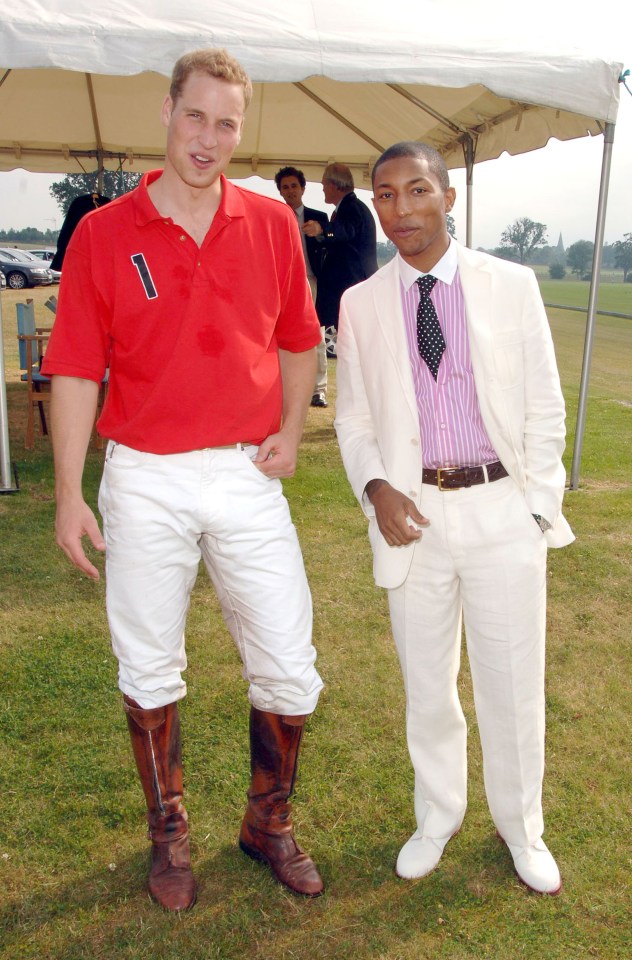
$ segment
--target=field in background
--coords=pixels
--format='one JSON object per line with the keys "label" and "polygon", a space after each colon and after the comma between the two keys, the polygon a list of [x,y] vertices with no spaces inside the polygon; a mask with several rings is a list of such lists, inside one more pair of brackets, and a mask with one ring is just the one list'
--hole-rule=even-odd
{"label": "field in background", "polygon": [[[247,705],[237,657],[223,626],[213,591],[202,573],[194,592],[187,634],[189,695],[183,706],[186,789],[200,893],[198,905],[186,917],[167,916],[150,902],[144,889],[147,853],[141,792],[134,775],[103,607],[103,585],[90,583],[68,566],[53,544],[53,484],[50,442],[39,438],[32,454],[23,449],[24,406],[15,350],[15,301],[25,295],[2,293],[12,450],[20,475],[21,493],[0,498],[2,573],[0,624],[3,676],[0,716],[4,810],[0,823],[0,959],[5,960],[201,960],[484,960],[626,960],[630,955],[629,909],[630,815],[628,760],[630,737],[629,687],[631,602],[632,322],[598,317],[580,491],[567,495],[565,512],[579,539],[570,548],[550,552],[547,710],[546,839],[562,865],[565,887],[557,899],[529,895],[514,877],[509,854],[496,839],[486,806],[469,675],[465,655],[460,688],[470,728],[470,804],[464,826],[433,875],[408,885],[392,872],[398,849],[412,830],[412,779],[404,737],[404,701],[383,592],[373,587],[364,521],[345,480],[332,428],[334,406],[310,412],[297,476],[285,484],[303,548],[314,599],[316,644],[326,691],[307,729],[295,807],[299,838],[319,863],[328,887],[325,896],[311,903],[291,897],[237,850],[236,839],[248,782]],[[549,311],[569,414],[570,463],[585,320],[570,311]],[[86,473],[86,497],[95,503],[102,454],[90,449]],[[48,323],[47,289],[29,292],[38,303],[38,322]],[[330,400],[335,397],[335,362],[330,362]]]}
{"label": "field in background", "polygon": [[[539,273],[538,280],[544,301],[568,306],[587,307],[589,297],[590,283],[586,281],[567,279],[555,281]],[[632,283],[613,282],[609,283],[602,279],[599,289],[597,305],[599,309],[612,312],[629,314],[632,318]]]}

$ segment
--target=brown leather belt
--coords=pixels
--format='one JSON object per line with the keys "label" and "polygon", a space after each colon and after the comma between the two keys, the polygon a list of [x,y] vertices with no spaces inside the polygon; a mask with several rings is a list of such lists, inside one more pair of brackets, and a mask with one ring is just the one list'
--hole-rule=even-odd
{"label": "brown leather belt", "polygon": [[445,467],[436,469],[424,468],[422,472],[422,482],[435,485],[442,491],[458,489],[488,482],[492,482],[507,477],[508,473],[500,461],[496,461],[482,466],[467,466]]}

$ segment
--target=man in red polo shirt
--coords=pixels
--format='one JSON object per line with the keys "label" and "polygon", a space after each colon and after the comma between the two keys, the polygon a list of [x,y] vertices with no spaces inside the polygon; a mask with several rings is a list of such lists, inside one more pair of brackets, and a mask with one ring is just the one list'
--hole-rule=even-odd
{"label": "man in red polo shirt", "polygon": [[[166,909],[185,910],[195,903],[196,887],[190,865],[186,811],[182,804],[182,768],[177,702],[186,695],[184,628],[190,593],[202,557],[215,586],[249,684],[252,781],[239,839],[243,852],[269,865],[277,879],[295,892],[314,897],[324,889],[316,867],[293,839],[289,808],[304,720],[315,709],[322,683],[314,665],[311,601],[298,542],[279,480],[292,475],[314,380],[316,347],[321,337],[305,275],[300,236],[292,210],[228,183],[222,175],[239,141],[252,87],[241,66],[224,51],[204,49],[179,59],[161,115],[168,135],[164,170],[147,174],[137,189],[82,220],[66,254],[57,319],[43,368],[53,377],[52,416],[56,475],[57,543],[79,569],[96,580],[100,576],[81,546],[84,535],[106,555],[107,611],[135,758],[147,802],[152,854],[149,890]],[[82,495],[82,473],[101,381],[109,366],[109,393],[97,428],[109,441],[99,499],[105,538]]]}

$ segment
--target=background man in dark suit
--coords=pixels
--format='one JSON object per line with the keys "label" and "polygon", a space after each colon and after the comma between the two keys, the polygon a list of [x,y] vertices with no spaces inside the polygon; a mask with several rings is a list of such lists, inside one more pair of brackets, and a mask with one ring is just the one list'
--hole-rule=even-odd
{"label": "background man in dark suit", "polygon": [[[307,184],[303,172],[290,165],[279,170],[275,176],[275,182],[284,200],[295,212],[301,232],[307,277],[314,301],[316,298],[317,284],[324,251],[323,244],[313,237],[304,235],[303,227],[306,222],[317,222],[324,231],[328,224],[328,217],[326,213],[305,207],[302,198]],[[316,379],[311,404],[313,406],[326,407],[327,371],[327,358],[324,337],[324,327],[321,327],[322,339],[317,351],[318,362]]]}
{"label": "background man in dark suit", "polygon": [[333,326],[337,328],[340,299],[346,289],[372,275],[377,269],[375,222],[369,208],[355,196],[353,177],[349,168],[342,163],[331,163],[325,170],[322,180],[325,202],[335,204],[336,208],[328,225],[324,228],[316,221],[306,222],[304,228],[305,236],[319,239],[324,249],[324,256],[319,276],[316,303],[317,313],[322,327]]}

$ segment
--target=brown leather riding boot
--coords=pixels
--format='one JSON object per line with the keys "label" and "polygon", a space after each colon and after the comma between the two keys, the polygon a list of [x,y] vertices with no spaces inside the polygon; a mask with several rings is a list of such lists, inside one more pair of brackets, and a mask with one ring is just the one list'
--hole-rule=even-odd
{"label": "brown leather riding boot", "polygon": [[127,717],[135,759],[145,795],[148,811],[149,838],[152,842],[151,866],[148,882],[150,894],[161,906],[172,911],[186,910],[194,905],[196,898],[196,884],[190,866],[187,815],[181,801],[183,790],[179,714],[176,702],[159,708],[143,709],[131,698],[124,696],[124,707]]}
{"label": "brown leather riding boot", "polygon": [[323,892],[324,886],[315,864],[299,847],[293,836],[290,805],[288,800],[293,790],[305,716],[287,717],[261,711],[253,707],[250,716],[251,784],[248,793],[248,805],[239,836],[239,847],[250,857],[268,864],[277,880],[296,893],[313,897],[319,896]]}

